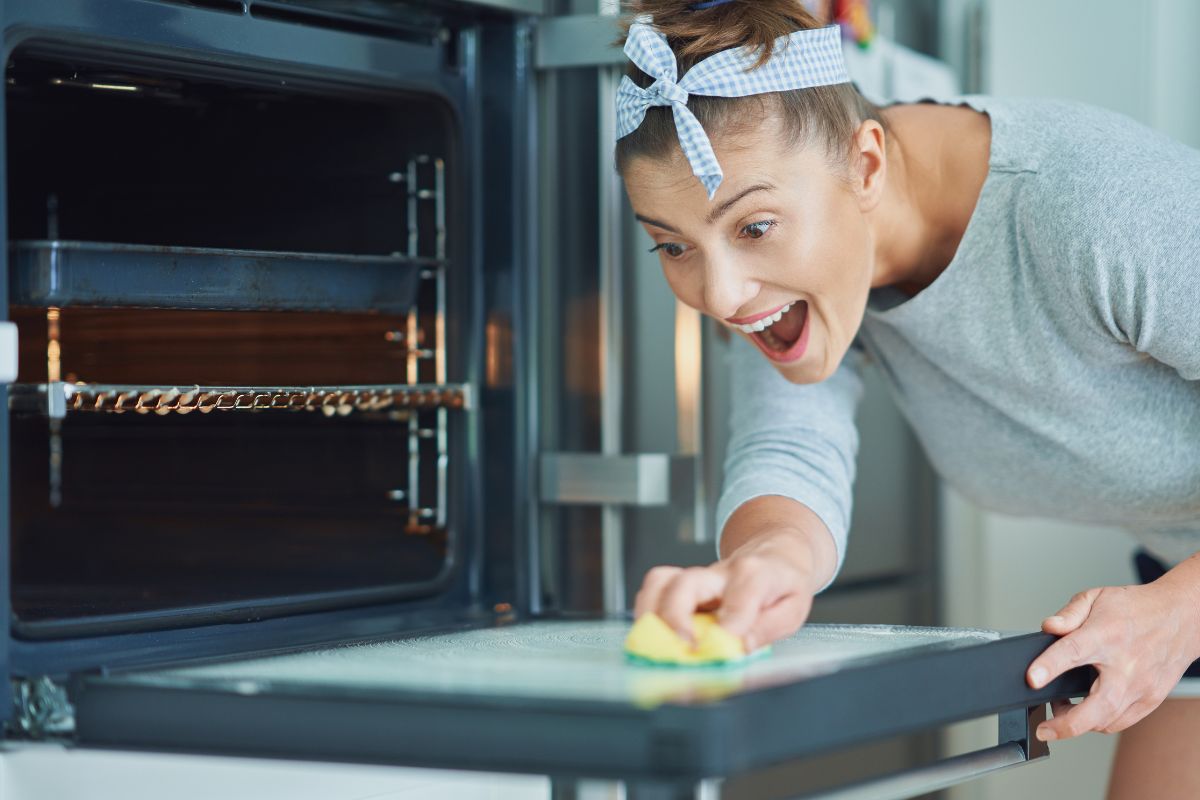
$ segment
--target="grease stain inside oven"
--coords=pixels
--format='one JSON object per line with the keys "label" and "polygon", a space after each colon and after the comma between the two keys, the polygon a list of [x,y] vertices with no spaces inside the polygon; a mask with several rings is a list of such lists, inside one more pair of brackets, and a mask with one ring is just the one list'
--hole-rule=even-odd
{"label": "grease stain inside oven", "polygon": [[[455,132],[444,103],[428,96],[300,86],[302,81],[225,82],[164,67],[131,69],[105,53],[59,55],[37,42],[19,48],[7,67],[7,151],[11,280],[9,316],[20,326],[21,386],[63,391],[49,381],[47,307],[57,307],[62,380],[139,387],[176,401],[192,387],[347,387],[445,383],[446,346],[435,329],[439,281],[453,280],[443,227]],[[173,413],[161,402],[156,413],[49,413],[12,412],[12,602],[18,634],[34,637],[179,624],[180,611],[196,622],[242,614],[244,618],[442,592],[456,542],[452,522],[434,525],[439,456],[457,446],[455,412],[357,398],[334,392],[336,415],[287,410]],[[402,302],[378,295],[398,284],[363,278],[391,269],[425,276]],[[420,349],[393,334],[412,331]],[[444,393],[426,392],[424,400],[436,404]]]}

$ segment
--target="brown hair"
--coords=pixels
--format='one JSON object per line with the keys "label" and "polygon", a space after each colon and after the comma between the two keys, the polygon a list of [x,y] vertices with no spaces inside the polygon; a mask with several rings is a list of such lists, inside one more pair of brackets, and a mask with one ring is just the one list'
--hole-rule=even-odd
{"label": "brown hair", "polygon": [[[780,118],[788,147],[818,142],[834,165],[847,164],[852,136],[862,122],[869,119],[885,125],[879,108],[864,98],[853,84],[847,83],[735,98],[691,95],[687,105],[710,137],[755,127],[774,113]],[[633,16],[649,15],[653,26],[665,36],[677,58],[680,78],[698,62],[720,51],[741,45],[759,53],[758,67],[771,56],[775,40],[799,30],[821,27],[821,23],[804,9],[800,0],[736,0],[701,10],[691,10],[696,0],[634,0],[627,5]],[[634,157],[666,158],[676,151],[678,140],[671,109],[659,106],[649,108],[640,127],[616,142],[616,168],[621,174]],[[646,88],[654,81],[631,62],[627,73],[638,86]]]}

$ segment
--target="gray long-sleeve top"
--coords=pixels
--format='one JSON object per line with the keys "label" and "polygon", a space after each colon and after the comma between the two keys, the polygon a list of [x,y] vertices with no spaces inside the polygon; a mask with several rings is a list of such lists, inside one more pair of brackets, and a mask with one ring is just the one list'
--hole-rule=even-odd
{"label": "gray long-sleeve top", "polygon": [[992,134],[988,176],[956,254],[936,281],[911,299],[890,288],[872,290],[857,343],[833,377],[817,385],[790,385],[750,344],[739,339],[731,349],[733,390],[732,427],[723,492],[717,510],[718,532],[738,506],[757,495],[781,495],[802,502],[821,518],[835,539],[840,570],[849,524],[857,440],[853,417],[862,388],[858,372],[863,353],[876,362],[939,475],[981,506],[998,511],[1125,527],[1159,558],[1174,564],[1200,549],[1200,153],[1120,115],[1075,103],[971,97],[963,102],[990,115]]}

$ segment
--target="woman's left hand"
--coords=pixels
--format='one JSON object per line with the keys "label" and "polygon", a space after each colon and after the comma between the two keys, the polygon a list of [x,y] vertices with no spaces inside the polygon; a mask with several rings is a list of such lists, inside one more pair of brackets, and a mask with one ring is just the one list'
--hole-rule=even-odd
{"label": "woman's left hand", "polygon": [[1085,699],[1076,705],[1065,699],[1052,703],[1053,719],[1041,724],[1035,734],[1043,741],[1071,738],[1090,731],[1114,733],[1129,727],[1154,711],[1170,693],[1192,661],[1200,655],[1200,585],[1195,576],[1197,563],[1195,556],[1155,582],[1142,586],[1094,588],[1074,596],[1061,611],[1043,621],[1043,631],[1062,637],[1032,662],[1025,676],[1031,688],[1040,688],[1070,669],[1091,664],[1100,672]]}

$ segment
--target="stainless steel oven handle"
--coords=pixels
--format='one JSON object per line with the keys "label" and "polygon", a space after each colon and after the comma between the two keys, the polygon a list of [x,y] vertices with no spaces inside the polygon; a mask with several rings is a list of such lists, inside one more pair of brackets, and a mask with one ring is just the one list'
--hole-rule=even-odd
{"label": "stainless steel oven handle", "polygon": [[890,775],[833,790],[799,796],[793,800],[903,800],[942,790],[978,778],[995,771],[1029,762],[1019,743],[1009,742],[950,758],[927,766],[909,769]]}
{"label": "stainless steel oven handle", "polygon": [[10,321],[0,321],[0,384],[8,384],[16,381],[18,373],[18,330],[16,324]]}
{"label": "stainless steel oven handle", "polygon": [[934,792],[981,777],[997,770],[1029,763],[1049,756],[1049,746],[1035,738],[1036,727],[1046,720],[1047,706],[1041,703],[1033,706],[1008,710],[998,714],[998,745],[943,759],[928,765],[911,768],[833,789],[802,795],[792,800],[904,800]]}
{"label": "stainless steel oven handle", "polygon": [[[906,800],[967,782],[999,770],[1028,763],[1024,750],[1015,741],[1002,744],[947,759],[925,766],[904,770],[882,777],[835,788],[791,797],[790,800]],[[576,789],[577,797],[588,800],[621,800],[629,795],[626,781],[580,781]],[[723,778],[701,780],[690,786],[677,788],[672,797],[694,800],[715,800],[723,795]]]}

